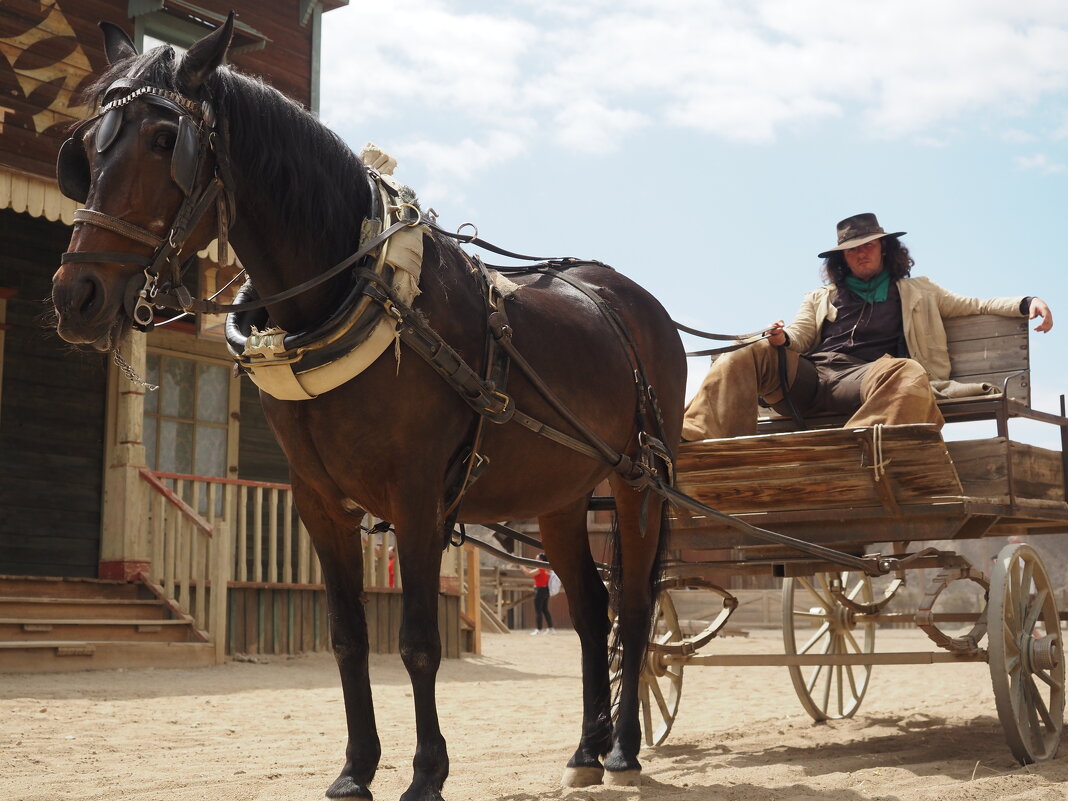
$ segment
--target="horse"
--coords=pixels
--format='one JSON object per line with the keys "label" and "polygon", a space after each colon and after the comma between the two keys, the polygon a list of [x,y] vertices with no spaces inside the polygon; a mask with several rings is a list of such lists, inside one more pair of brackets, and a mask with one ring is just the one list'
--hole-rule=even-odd
{"label": "horse", "polygon": [[[182,285],[182,262],[217,237],[234,248],[249,279],[235,306],[258,314],[256,327],[235,335],[259,343],[261,356],[349,314],[341,302],[356,297],[377,311],[376,323],[333,329],[370,342],[385,326],[385,347],[355,374],[328,388],[291,387],[297,372],[280,357],[258,373],[282,370],[287,391],[260,377],[262,409],[290,464],[293,497],[321,564],[328,602],[331,640],[343,691],[348,736],[344,764],[326,797],[368,799],[381,754],[369,678],[360,527],[365,511],[394,525],[404,589],[399,651],[412,683],[417,743],[405,801],[440,800],[450,763],[436,708],[435,680],[441,657],[437,612],[441,555],[455,524],[537,518],[545,553],[563,583],[582,650],[582,722],[578,745],[563,773],[565,786],[640,782],[638,684],[652,623],[658,566],[667,539],[665,501],[649,487],[666,480],[680,436],[685,374],[682,342],[667,312],[651,294],[612,268],[595,262],[557,262],[505,275],[491,273],[417,209],[417,201],[396,192],[314,116],[260,80],[225,65],[233,29],[233,15],[180,56],[165,45],[141,55],[119,27],[102,22],[108,68],[89,90],[99,112],[78,124],[61,150],[56,168],[62,190],[81,201],[69,247],[53,280],[52,299],[60,338],[90,351],[109,352],[131,329],[148,330],[157,308],[212,308]],[[613,578],[621,591],[610,593],[590,550],[586,519],[592,490],[607,477],[616,501]],[[405,293],[397,289],[406,270],[382,267],[377,255],[396,232],[405,233],[416,257]],[[623,665],[614,720],[609,677],[610,601],[616,616]],[[257,375],[256,358],[236,354],[244,368]],[[229,327],[239,329],[241,313],[232,312]],[[401,219],[385,229],[389,210]]]}

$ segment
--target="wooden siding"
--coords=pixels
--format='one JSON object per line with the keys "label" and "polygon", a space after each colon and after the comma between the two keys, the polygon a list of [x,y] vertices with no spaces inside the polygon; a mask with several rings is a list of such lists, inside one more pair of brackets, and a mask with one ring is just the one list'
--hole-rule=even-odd
{"label": "wooden siding", "polygon": [[69,239],[69,229],[62,225],[3,210],[0,214],[0,284],[18,290],[8,303],[0,419],[0,573],[60,576],[96,577],[99,554],[105,410],[106,362],[103,357],[72,351],[43,321],[52,273]]}
{"label": "wooden siding", "polygon": [[[56,155],[70,123],[85,116],[88,109],[78,104],[80,92],[107,66],[98,21],[106,20],[122,26],[132,37],[134,24],[127,16],[128,0],[67,0],[58,4],[51,0],[4,0],[0,7],[0,85],[2,116],[0,123],[0,164],[35,175],[53,179]],[[240,70],[260,76],[290,97],[307,106],[311,95],[312,25],[300,25],[298,0],[202,0],[201,6],[220,15],[235,9],[241,20],[263,34],[269,41],[263,49],[238,55],[232,61]]]}
{"label": "wooden siding", "polygon": [[[233,582],[228,593],[230,608],[229,621],[228,654],[294,654],[329,649],[329,627],[325,591],[311,587],[293,588],[258,586]],[[402,611],[402,596],[398,590],[368,590],[365,597],[369,647],[372,653],[399,654],[399,633]],[[443,658],[459,658],[462,650],[459,619],[461,598],[445,593],[439,595],[438,616]]]}
{"label": "wooden siding", "polygon": [[258,389],[247,376],[242,376],[241,381],[239,444],[239,473],[237,477],[244,480],[283,483],[288,483],[290,479],[288,463],[269,426],[263,413]]}

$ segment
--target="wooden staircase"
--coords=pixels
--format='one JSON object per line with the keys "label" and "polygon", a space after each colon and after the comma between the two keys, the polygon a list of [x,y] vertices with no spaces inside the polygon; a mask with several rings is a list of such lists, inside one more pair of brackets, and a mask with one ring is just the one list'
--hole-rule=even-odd
{"label": "wooden staircase", "polygon": [[180,668],[209,666],[215,663],[215,650],[205,634],[195,628],[192,619],[175,610],[143,583],[86,579],[0,576],[0,673],[25,672],[62,672],[99,669],[157,667]]}

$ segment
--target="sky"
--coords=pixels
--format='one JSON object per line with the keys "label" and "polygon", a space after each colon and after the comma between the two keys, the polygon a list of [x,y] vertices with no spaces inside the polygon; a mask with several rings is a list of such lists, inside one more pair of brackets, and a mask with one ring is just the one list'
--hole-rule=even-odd
{"label": "sky", "polygon": [[[571,256],[603,260],[650,290],[680,323],[710,331],[744,334],[793,317],[803,295],[821,284],[819,252],[834,246],[836,221],[860,212],[875,212],[887,231],[901,231],[921,274],[958,293],[981,297],[1039,295],[1049,303],[1058,322],[1051,334],[1031,334],[1033,407],[1055,412],[1068,385],[1063,353],[1068,330],[1068,289],[1063,240],[1068,182],[1068,2],[1053,0],[419,0],[395,3],[353,2],[324,15],[320,115],[356,151],[371,140],[399,160],[396,177],[413,187],[446,229],[471,221],[485,240],[537,256]],[[1015,422],[1013,438],[1051,445],[1057,435],[1051,426]],[[706,358],[689,360],[691,391],[707,369]],[[946,438],[992,434],[967,423]],[[689,350],[710,344],[685,338]]]}

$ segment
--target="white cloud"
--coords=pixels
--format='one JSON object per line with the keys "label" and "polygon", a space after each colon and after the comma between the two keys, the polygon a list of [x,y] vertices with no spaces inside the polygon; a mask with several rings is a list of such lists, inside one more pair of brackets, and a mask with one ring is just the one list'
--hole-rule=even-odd
{"label": "white cloud", "polygon": [[604,153],[618,151],[621,139],[626,133],[649,124],[648,116],[637,111],[626,109],[610,109],[591,99],[574,101],[561,109],[556,115],[554,132],[557,140],[571,150],[587,153]]}
{"label": "white cloud", "polygon": [[1019,169],[1026,170],[1031,170],[1040,172],[1044,174],[1055,174],[1064,172],[1067,169],[1065,164],[1052,161],[1043,153],[1038,153],[1032,156],[1019,156],[1014,158],[1014,162]]}
{"label": "white cloud", "polygon": [[425,139],[415,140],[402,144],[394,154],[402,164],[413,158],[426,166],[432,179],[441,180],[452,178],[467,180],[476,172],[511,159],[525,152],[527,146],[521,136],[507,131],[489,131],[485,137],[479,140],[466,137],[454,144],[445,144]]}
{"label": "white cloud", "polygon": [[[522,151],[522,144],[548,139],[574,152],[602,152],[618,147],[633,132],[655,125],[686,129],[730,141],[766,144],[794,131],[829,124],[866,136],[942,143],[981,124],[995,131],[1041,104],[1056,111],[1068,90],[1068,4],[1058,0],[894,0],[614,0],[513,0],[480,7],[493,10],[474,13],[458,0],[413,0],[405,4],[355,4],[324,16],[323,116],[333,125],[366,126],[371,119],[406,120],[421,127],[417,138],[449,139],[436,123],[447,116],[461,137],[473,130],[492,130],[496,139],[486,157],[476,157],[469,140],[439,146],[464,155],[468,175]],[[443,163],[436,148],[424,147],[416,154]],[[1058,132],[1068,137],[1068,122]]]}

